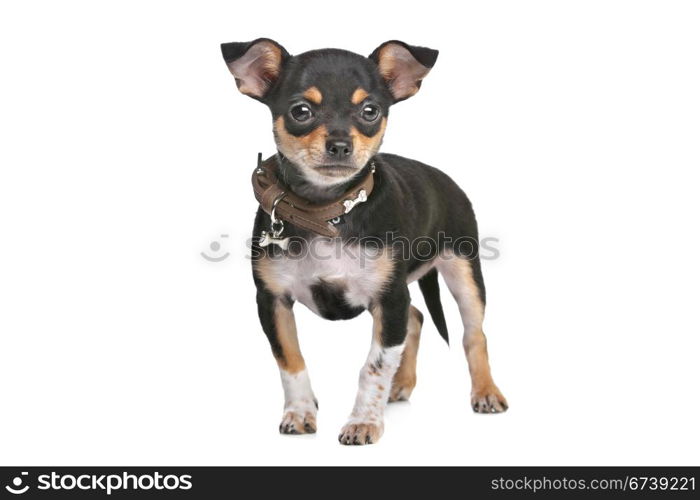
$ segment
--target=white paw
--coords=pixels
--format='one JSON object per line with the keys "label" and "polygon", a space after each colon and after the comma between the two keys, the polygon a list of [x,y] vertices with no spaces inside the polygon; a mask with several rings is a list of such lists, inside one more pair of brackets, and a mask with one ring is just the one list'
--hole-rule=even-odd
{"label": "white paw", "polygon": [[350,420],[341,430],[338,439],[341,444],[348,445],[359,445],[372,444],[377,442],[383,433],[383,421],[358,421]]}
{"label": "white paw", "polygon": [[286,411],[279,426],[279,432],[282,434],[311,434],[316,433],[317,428],[315,412],[305,412],[301,413],[296,411]]}

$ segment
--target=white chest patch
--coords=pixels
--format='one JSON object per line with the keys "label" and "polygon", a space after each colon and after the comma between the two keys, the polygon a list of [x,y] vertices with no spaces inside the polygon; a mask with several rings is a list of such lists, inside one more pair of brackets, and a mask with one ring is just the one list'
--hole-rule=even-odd
{"label": "white chest patch", "polygon": [[260,267],[262,279],[269,284],[270,289],[289,295],[315,312],[319,312],[312,295],[312,287],[325,283],[336,286],[343,291],[345,301],[349,306],[366,308],[382,289],[393,267],[385,252],[375,247],[363,248],[356,244],[350,245],[322,238],[318,238],[311,241],[304,250],[290,249],[289,255],[265,259]]}

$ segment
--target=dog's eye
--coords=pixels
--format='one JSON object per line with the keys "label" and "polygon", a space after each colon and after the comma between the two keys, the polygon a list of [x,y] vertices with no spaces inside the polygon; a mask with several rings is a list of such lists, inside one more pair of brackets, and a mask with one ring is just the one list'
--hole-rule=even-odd
{"label": "dog's eye", "polygon": [[293,119],[301,123],[307,122],[313,117],[313,113],[308,105],[301,103],[292,106],[290,110],[290,114]]}
{"label": "dog's eye", "polygon": [[362,109],[361,113],[361,117],[366,121],[371,122],[375,121],[379,116],[380,112],[378,107],[373,105],[365,105]]}

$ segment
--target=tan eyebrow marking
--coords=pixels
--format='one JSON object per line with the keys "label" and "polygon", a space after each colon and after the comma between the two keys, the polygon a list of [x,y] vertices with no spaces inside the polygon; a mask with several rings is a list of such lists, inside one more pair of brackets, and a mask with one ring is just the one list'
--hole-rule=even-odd
{"label": "tan eyebrow marking", "polygon": [[310,101],[315,104],[321,104],[323,98],[322,94],[318,88],[313,86],[306,90],[303,94],[303,96]]}
{"label": "tan eyebrow marking", "polygon": [[359,87],[352,93],[351,100],[352,104],[356,105],[360,103],[369,96],[368,92],[363,89]]}

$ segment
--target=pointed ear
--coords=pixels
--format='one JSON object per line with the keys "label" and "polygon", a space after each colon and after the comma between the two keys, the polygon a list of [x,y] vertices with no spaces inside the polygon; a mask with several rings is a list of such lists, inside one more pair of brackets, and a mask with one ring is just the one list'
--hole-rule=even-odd
{"label": "pointed ear", "polygon": [[438,55],[438,51],[424,47],[412,46],[400,41],[392,40],[382,44],[369,56],[378,66],[381,75],[387,84],[394,98],[394,102],[398,102],[414,95],[420,87],[422,79],[426,76],[435,63]]}
{"label": "pointed ear", "polygon": [[286,50],[275,41],[265,38],[261,38],[250,42],[236,42],[220,44],[224,59],[235,79],[239,91],[258,100],[262,100],[268,91],[280,75],[283,64],[289,56]]}

